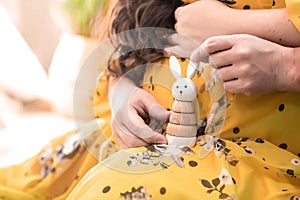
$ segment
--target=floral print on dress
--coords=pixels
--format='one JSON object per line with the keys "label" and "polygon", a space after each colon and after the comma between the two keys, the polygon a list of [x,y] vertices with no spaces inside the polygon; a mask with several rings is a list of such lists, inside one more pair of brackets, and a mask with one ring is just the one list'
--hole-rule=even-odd
{"label": "floral print on dress", "polygon": [[210,194],[214,192],[218,192],[219,194],[219,199],[228,199],[232,200],[235,199],[236,194],[229,194],[224,191],[226,187],[226,185],[228,185],[232,184],[232,178],[229,173],[225,168],[222,168],[220,173],[218,177],[215,178],[210,181],[205,179],[199,179],[200,183],[206,188],[207,188],[207,194]]}
{"label": "floral print on dress", "polygon": [[291,197],[290,200],[300,200],[300,196],[296,195],[295,195]]}
{"label": "floral print on dress", "polygon": [[165,160],[168,160],[164,158],[171,158],[171,159],[175,164],[181,168],[184,168],[184,164],[183,159],[181,155],[184,154],[194,154],[193,150],[186,146],[166,145],[149,145],[145,147],[148,149],[146,150],[138,153],[134,153],[129,155],[130,160],[127,161],[127,166],[132,167],[136,166],[139,164],[146,165],[161,166],[162,169],[168,169],[169,165]]}
{"label": "floral print on dress", "polygon": [[295,195],[291,197],[290,200],[300,200],[300,197],[296,195]]}
{"label": "floral print on dress", "polygon": [[231,141],[237,144],[242,147],[245,151],[246,153],[251,154],[256,154],[255,150],[252,147],[248,146],[244,146],[243,143],[245,142],[249,142],[264,143],[264,140],[260,138],[252,139],[245,137],[241,137],[243,138],[233,139]]}
{"label": "floral print on dress", "polygon": [[53,163],[52,148],[48,148],[50,147],[46,148],[44,152],[40,155],[39,159],[39,163],[43,166],[41,170],[40,175],[43,177],[41,178],[45,178],[49,173],[53,172],[55,168],[54,169]]}
{"label": "floral print on dress", "polygon": [[79,149],[80,145],[80,139],[78,135],[72,135],[65,141],[63,145],[59,146],[57,149],[57,154],[58,162],[61,163],[64,158],[72,158],[74,155]]}
{"label": "floral print on dress", "polygon": [[152,200],[151,195],[147,194],[147,192],[145,188],[141,186],[140,187],[136,189],[134,186],[131,190],[132,191],[127,191],[123,193],[121,193],[121,198],[125,200]]}
{"label": "floral print on dress", "polygon": [[228,171],[224,168],[222,168],[221,171],[220,175],[218,177],[220,181],[220,184],[225,184],[227,185],[232,184],[232,179]]}
{"label": "floral print on dress", "polygon": [[300,160],[296,158],[293,159],[292,158],[290,162],[292,162],[290,163],[296,166],[299,166],[300,164]]}
{"label": "floral print on dress", "polygon": [[214,150],[216,157],[220,158],[221,160],[224,156],[224,158],[230,165],[235,167],[238,163],[239,162],[237,158],[232,154],[230,154],[231,150],[232,149],[227,148],[226,145],[226,141],[217,137],[209,135],[207,135],[198,138],[198,145],[199,143],[203,150],[200,150],[200,154],[199,155],[200,159],[204,158],[208,153],[213,151]]}
{"label": "floral print on dress", "polygon": [[73,135],[69,137],[68,137],[64,143],[56,148],[56,151],[52,151],[54,150],[49,146],[45,148],[44,152],[41,153],[39,157],[39,162],[42,166],[40,173],[42,177],[42,178],[46,178],[50,173],[54,173],[56,168],[55,166],[58,164],[62,164],[63,160],[67,158],[69,159],[74,157],[75,155],[78,151],[80,147],[80,139],[78,135]]}
{"label": "floral print on dress", "polygon": [[220,129],[223,125],[225,121],[224,117],[226,109],[230,106],[230,101],[229,103],[226,99],[226,95],[223,95],[219,100],[213,103],[210,113],[207,118],[205,133],[206,135],[210,135],[219,136],[221,132],[220,133]]}

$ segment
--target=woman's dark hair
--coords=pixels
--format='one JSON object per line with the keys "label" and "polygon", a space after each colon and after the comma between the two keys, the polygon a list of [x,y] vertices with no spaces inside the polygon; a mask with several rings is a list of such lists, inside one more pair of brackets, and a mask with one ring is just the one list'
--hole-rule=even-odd
{"label": "woman's dark hair", "polygon": [[[109,37],[117,35],[118,40],[114,54],[118,54],[117,58],[113,59],[113,55],[108,64],[108,69],[111,75],[119,76],[125,74],[128,70],[132,69],[136,66],[143,65],[143,64],[156,62],[165,57],[164,48],[168,45],[168,41],[166,35],[161,35],[162,31],[155,31],[155,29],[150,29],[151,35],[150,38],[144,30],[138,31],[138,28],[151,27],[156,27],[174,30],[175,20],[174,12],[178,7],[183,5],[182,0],[118,0],[115,5],[112,11],[110,25],[108,32]],[[119,33],[132,29],[137,29],[134,31],[127,31],[125,36]],[[153,43],[157,44],[158,48],[153,48]],[[150,43],[152,48],[147,48]],[[117,34],[119,34],[119,38]]]}

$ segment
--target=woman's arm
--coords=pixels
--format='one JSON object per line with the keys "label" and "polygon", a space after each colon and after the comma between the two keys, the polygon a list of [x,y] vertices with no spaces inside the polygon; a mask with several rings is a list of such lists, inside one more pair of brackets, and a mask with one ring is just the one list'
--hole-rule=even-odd
{"label": "woman's arm", "polygon": [[262,38],[287,46],[300,46],[300,33],[290,20],[286,9],[252,10],[241,10],[230,8],[224,4],[214,0],[201,0],[183,7],[178,8],[175,13],[175,16],[177,20],[175,27],[179,33],[189,36],[193,39],[201,43],[208,38],[212,36],[236,34],[250,34]]}
{"label": "woman's arm", "polygon": [[234,10],[234,13],[236,24],[240,24],[235,27],[234,32],[238,34],[244,33],[254,35],[261,38],[283,45],[292,47],[296,47],[300,46],[300,33],[293,24],[290,19],[285,8],[280,9],[258,10]]}

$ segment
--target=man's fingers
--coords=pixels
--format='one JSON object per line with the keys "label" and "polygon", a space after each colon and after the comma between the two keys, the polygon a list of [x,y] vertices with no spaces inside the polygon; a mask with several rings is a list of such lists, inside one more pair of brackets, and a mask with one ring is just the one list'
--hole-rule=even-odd
{"label": "man's fingers", "polygon": [[208,63],[209,53],[204,49],[202,45],[200,46],[194,51],[192,53],[190,57],[190,60],[195,63],[203,62],[204,63]]}
{"label": "man's fingers", "polygon": [[168,40],[171,46],[164,49],[171,55],[175,55],[179,57],[188,58],[190,57],[192,53],[200,44],[196,41],[185,35],[176,33],[168,37]]}
{"label": "man's fingers", "polygon": [[184,58],[189,58],[191,54],[194,51],[190,50],[188,50],[181,47],[183,46],[176,45],[178,46],[174,46],[166,48],[165,49],[166,53],[167,51],[167,55],[172,56],[172,55],[177,57]]}
{"label": "man's fingers", "polygon": [[227,50],[225,50],[214,53],[209,56],[209,62],[213,67],[218,68],[228,66],[233,64],[236,59],[233,55],[232,57],[231,49]]}
{"label": "man's fingers", "polygon": [[237,80],[231,80],[233,81],[229,81],[224,83],[224,87],[226,91],[233,94],[237,94],[239,93],[237,89]]}
{"label": "man's fingers", "polygon": [[233,80],[225,82],[224,83],[224,87],[227,92],[234,94],[239,94],[244,93],[243,82],[242,83],[241,79],[233,79]]}
{"label": "man's fingers", "polygon": [[198,47],[191,55],[190,59],[194,62],[202,62],[207,63],[209,62],[208,57],[212,54],[232,48],[231,36],[213,36],[215,37],[211,37],[204,41],[201,46]]}
{"label": "man's fingers", "polygon": [[235,67],[231,66],[227,66],[225,67],[219,68],[219,70],[218,70],[220,75],[221,75],[223,82],[230,81],[236,79],[238,76],[237,70],[232,69]]}
{"label": "man's fingers", "polygon": [[203,49],[204,49],[210,54],[220,51],[223,51],[232,48],[232,36],[214,36],[209,38],[205,41],[204,41],[202,45],[201,45]]}
{"label": "man's fingers", "polygon": [[183,36],[181,34],[175,33],[171,35],[168,37],[168,42],[172,45],[176,45],[180,44],[180,41],[183,40]]}
{"label": "man's fingers", "polygon": [[188,36],[183,34],[175,33],[168,37],[168,41],[170,45],[179,45],[184,47],[184,49],[191,49],[195,50],[200,44],[200,43]]}
{"label": "man's fingers", "polygon": [[170,47],[163,49],[168,53],[166,54],[170,56],[173,55],[177,57],[188,58],[190,56],[191,52],[186,52],[181,46],[177,45],[175,46]]}

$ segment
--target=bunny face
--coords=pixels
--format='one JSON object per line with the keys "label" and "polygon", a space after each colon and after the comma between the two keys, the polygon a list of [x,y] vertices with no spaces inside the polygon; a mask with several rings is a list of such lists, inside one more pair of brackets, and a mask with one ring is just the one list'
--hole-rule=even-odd
{"label": "bunny face", "polygon": [[173,85],[172,88],[172,93],[175,99],[181,101],[193,101],[197,94],[197,87],[196,85],[191,79],[194,75],[198,66],[194,63],[190,62],[187,68],[187,78],[183,78],[182,75],[180,64],[175,56],[171,56],[169,61],[170,63],[170,68],[173,75],[177,80],[176,81]]}
{"label": "bunny face", "polygon": [[196,98],[197,92],[197,87],[193,81],[191,79],[187,78],[179,78],[181,79],[177,79],[177,81],[173,84],[172,89],[172,93],[175,99],[181,101],[192,101]]}

